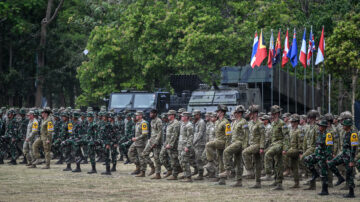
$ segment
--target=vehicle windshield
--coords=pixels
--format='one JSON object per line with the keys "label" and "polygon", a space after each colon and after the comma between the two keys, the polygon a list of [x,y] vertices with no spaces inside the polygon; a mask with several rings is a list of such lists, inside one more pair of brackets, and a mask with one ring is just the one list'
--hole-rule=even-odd
{"label": "vehicle windshield", "polygon": [[113,94],[111,98],[111,108],[126,108],[131,107],[131,104],[132,94]]}
{"label": "vehicle windshield", "polygon": [[134,108],[150,108],[155,107],[155,94],[145,94],[141,93],[143,94],[135,94],[134,103]]}

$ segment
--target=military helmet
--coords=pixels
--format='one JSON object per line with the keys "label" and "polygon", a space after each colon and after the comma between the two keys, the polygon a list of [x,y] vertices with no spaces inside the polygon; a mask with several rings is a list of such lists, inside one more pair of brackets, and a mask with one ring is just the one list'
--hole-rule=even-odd
{"label": "military helmet", "polygon": [[302,120],[306,120],[307,118],[307,116],[305,115],[301,115],[300,118]]}
{"label": "military helmet", "polygon": [[113,112],[108,112],[107,115],[109,118],[115,118],[115,113]]}
{"label": "military helmet", "polygon": [[227,112],[228,110],[227,106],[222,104],[220,104],[217,106],[217,110],[215,111],[222,111]]}
{"label": "military helmet", "polygon": [[270,118],[271,119],[269,115],[264,115],[259,119],[264,120],[269,120],[270,122]]}
{"label": "military helmet", "polygon": [[244,106],[243,105],[240,105],[236,106],[234,113],[235,112],[236,113],[241,112],[245,112],[246,110]]}
{"label": "military helmet", "polygon": [[180,110],[179,108],[177,112],[181,114],[182,113],[186,111],[186,109],[184,108],[180,108]]}
{"label": "military helmet", "polygon": [[205,116],[210,116],[212,112],[207,112],[206,111]]}
{"label": "military helmet", "polygon": [[324,116],[327,121],[331,121],[331,123],[334,119],[334,116],[330,113],[326,113],[328,114],[324,114],[326,115]]}
{"label": "military helmet", "polygon": [[193,115],[189,112],[185,111],[186,112],[182,112],[182,116],[192,117],[191,116]]}
{"label": "military helmet", "polygon": [[318,124],[317,122],[317,125],[322,126],[323,126],[327,127],[328,125],[328,124],[327,120],[323,118],[323,120],[322,118]]}
{"label": "military helmet", "polygon": [[49,113],[47,114],[52,113],[52,110],[49,108],[51,107],[46,107],[44,108],[43,108],[41,113]]}
{"label": "military helmet", "polygon": [[308,118],[316,118],[320,116],[320,115],[318,111],[313,109],[314,110],[310,110],[307,115]]}
{"label": "military helmet", "polygon": [[192,114],[195,116],[196,115],[201,115],[201,111],[199,110],[194,110]]}
{"label": "military helmet", "polygon": [[63,112],[62,111],[60,115],[63,117],[69,117],[69,116],[68,112],[64,111]]}
{"label": "military helmet", "polygon": [[176,115],[176,111],[174,110],[169,110],[167,113],[167,115]]}
{"label": "military helmet", "polygon": [[285,112],[282,116],[282,119],[291,117],[291,113],[286,112],[286,114]]}
{"label": "military helmet", "polygon": [[210,115],[210,117],[217,117],[217,116],[216,112],[212,112]]}
{"label": "military helmet", "polygon": [[24,115],[26,114],[26,109],[25,108],[21,108],[19,111],[19,114]]}
{"label": "military helmet", "polygon": [[129,111],[126,115],[126,118],[131,117],[132,117],[132,115]]}
{"label": "military helmet", "polygon": [[341,124],[344,126],[352,126],[353,122],[352,123],[352,119],[347,119],[349,118],[345,119],[344,119]]}
{"label": "military helmet", "polygon": [[73,115],[74,118],[79,118],[80,117],[80,113],[78,111],[74,111],[72,115]]}
{"label": "military helmet", "polygon": [[106,116],[106,112],[104,111],[100,111],[99,113],[98,111],[98,116]]}
{"label": "military helmet", "polygon": [[259,105],[251,105],[249,108],[250,113],[259,112]]}
{"label": "military helmet", "polygon": [[14,108],[10,108],[7,113],[8,114],[16,114],[16,112]]}
{"label": "military helmet", "polygon": [[282,109],[281,107],[277,105],[273,105],[270,110],[271,113],[279,113],[283,110]]}
{"label": "military helmet", "polygon": [[342,113],[342,119],[352,119],[353,117],[351,112],[350,111],[346,111]]}
{"label": "military helmet", "polygon": [[299,122],[300,120],[300,116],[297,114],[293,114],[292,116],[291,114],[290,121],[291,122]]}
{"label": "military helmet", "polygon": [[91,107],[87,107],[87,112],[93,111],[93,108]]}

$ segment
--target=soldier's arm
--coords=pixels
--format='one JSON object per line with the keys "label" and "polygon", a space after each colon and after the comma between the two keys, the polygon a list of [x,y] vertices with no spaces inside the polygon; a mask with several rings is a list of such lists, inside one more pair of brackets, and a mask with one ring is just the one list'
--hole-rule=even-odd
{"label": "soldier's arm", "polygon": [[194,136],[193,127],[187,127],[187,131],[188,137],[186,142],[186,146],[188,149],[192,148],[193,144],[193,140]]}
{"label": "soldier's arm", "polygon": [[173,134],[170,140],[169,141],[169,145],[172,147],[170,148],[174,148],[175,146],[176,141],[179,139],[180,125],[179,123],[176,124],[172,127],[174,127],[173,130]]}
{"label": "soldier's arm", "polygon": [[259,129],[260,139],[260,149],[264,149],[265,147],[265,128],[263,124],[259,124],[258,128],[259,127],[258,131]]}
{"label": "soldier's arm", "polygon": [[157,145],[160,141],[162,136],[162,123],[160,120],[159,122],[157,122],[155,127],[156,135],[155,142]]}
{"label": "soldier's arm", "polygon": [[247,124],[246,124],[242,126],[244,132],[243,145],[243,149],[247,147],[249,144],[249,136],[250,132],[249,128]]}

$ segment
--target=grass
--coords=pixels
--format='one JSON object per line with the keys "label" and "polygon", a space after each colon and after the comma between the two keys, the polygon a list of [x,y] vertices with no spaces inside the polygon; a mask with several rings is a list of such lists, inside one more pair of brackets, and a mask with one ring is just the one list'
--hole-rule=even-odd
{"label": "grass", "polygon": [[[227,180],[227,186],[220,186],[206,180],[201,182],[183,183],[176,181],[170,181],[163,179],[155,181],[148,178],[150,177],[140,178],[133,177],[129,174],[134,168],[134,164],[124,165],[119,161],[117,172],[113,172],[111,176],[104,176],[99,174],[105,169],[103,165],[98,163],[97,166],[98,173],[91,175],[85,173],[90,170],[90,164],[82,165],[82,173],[63,172],[64,165],[55,165],[52,160],[51,169],[47,170],[43,170],[39,168],[33,169],[29,169],[22,165],[11,166],[9,165],[0,165],[0,201],[129,201],[133,202],[138,201],[291,201],[339,201],[343,200],[342,195],[348,191],[340,191],[339,188],[329,188],[330,195],[323,197],[317,195],[321,188],[320,182],[317,185],[317,191],[304,191],[301,189],[292,190],[288,188],[293,184],[292,179],[289,178],[284,181],[284,191],[272,191],[269,185],[272,182],[262,182],[263,188],[258,190],[247,188],[254,184],[254,180],[244,180],[242,188],[233,188],[229,186],[234,180]],[[357,196],[353,201],[358,201],[360,196],[359,187],[354,191]]]}

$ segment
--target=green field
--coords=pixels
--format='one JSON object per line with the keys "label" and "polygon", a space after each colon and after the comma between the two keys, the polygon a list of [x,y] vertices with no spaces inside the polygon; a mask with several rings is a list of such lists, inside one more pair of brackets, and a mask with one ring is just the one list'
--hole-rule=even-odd
{"label": "green field", "polygon": [[[134,164],[128,165],[123,165],[120,161],[118,167],[118,171],[109,176],[103,176],[99,174],[104,170],[103,164],[97,164],[98,174],[89,175],[86,172],[90,170],[90,165],[82,165],[82,173],[63,172],[64,165],[51,165],[51,170],[42,170],[41,167],[34,169],[29,169],[22,165],[11,166],[9,165],[0,165],[0,201],[290,201],[338,201],[343,200],[342,195],[348,191],[340,191],[339,188],[329,188],[330,195],[323,197],[316,195],[320,190],[321,186],[319,182],[317,184],[317,191],[303,191],[302,189],[290,190],[288,187],[294,184],[290,178],[284,182],[284,187],[285,191],[272,191],[269,185],[272,182],[263,182],[263,188],[259,190],[250,189],[249,186],[253,185],[254,180],[245,180],[242,188],[233,188],[229,186],[234,181],[228,180],[226,186],[220,186],[206,180],[201,182],[185,183],[174,181],[169,181],[164,179],[156,181],[148,179],[150,177],[140,178],[133,177],[129,174],[134,168]],[[357,196],[353,201],[359,201],[360,196],[359,187],[354,191]],[[356,184],[360,184],[357,180]]]}

